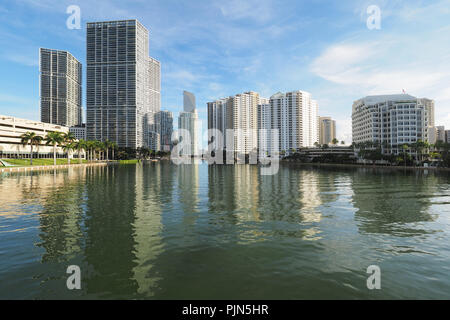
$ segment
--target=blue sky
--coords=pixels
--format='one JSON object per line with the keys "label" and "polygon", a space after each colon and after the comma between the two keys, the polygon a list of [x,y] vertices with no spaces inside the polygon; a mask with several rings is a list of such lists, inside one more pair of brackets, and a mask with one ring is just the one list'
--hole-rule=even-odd
{"label": "blue sky", "polygon": [[[337,119],[339,138],[351,142],[351,108],[353,101],[370,94],[402,93],[402,89],[415,96],[436,99],[436,124],[450,126],[450,0],[436,1],[390,1],[261,0],[192,0],[188,1],[162,0],[97,1],[55,0],[11,0],[0,3],[0,114],[39,120],[38,63],[38,48],[43,47],[68,50],[85,65],[85,22],[137,18],[150,30],[150,54],[162,62],[162,108],[176,113],[182,109],[182,90],[188,90],[195,93],[201,118],[206,120],[206,102],[215,99],[251,90],[256,91],[267,97],[279,91],[307,90],[319,101],[319,114]],[[82,30],[69,30],[66,26],[68,5],[77,5],[81,7]],[[371,5],[377,5],[381,10],[381,30],[369,30],[366,25],[367,9]]]}

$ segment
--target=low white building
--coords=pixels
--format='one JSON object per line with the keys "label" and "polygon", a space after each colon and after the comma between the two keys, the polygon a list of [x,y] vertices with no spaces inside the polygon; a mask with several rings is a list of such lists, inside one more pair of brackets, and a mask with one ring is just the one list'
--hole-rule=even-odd
{"label": "low white building", "polygon": [[[9,116],[0,115],[0,158],[29,158],[30,154],[30,145],[23,146],[21,139],[22,135],[28,132],[33,132],[44,138],[49,132],[58,132],[65,133],[69,132],[69,128],[63,126],[45,123],[37,121],[17,118]],[[46,146],[44,140],[40,146],[33,148],[35,158],[53,158],[53,146]],[[66,155],[60,147],[57,147],[57,157],[66,157]]]}

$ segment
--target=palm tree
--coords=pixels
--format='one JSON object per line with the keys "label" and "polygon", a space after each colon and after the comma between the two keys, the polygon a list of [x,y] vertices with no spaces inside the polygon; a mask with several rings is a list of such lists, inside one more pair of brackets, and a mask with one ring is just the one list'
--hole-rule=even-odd
{"label": "palm tree", "polygon": [[113,142],[109,141],[111,140],[106,139],[104,142],[104,146],[106,150],[106,161],[109,161],[109,150],[112,146]]}
{"label": "palm tree", "polygon": [[115,158],[115,150],[119,149],[118,148],[118,145],[114,142],[112,142],[110,146],[112,150],[112,160],[116,159]]}
{"label": "palm tree", "polygon": [[62,135],[65,143],[71,143],[75,141],[76,139],[76,138],[72,132],[67,132]]}
{"label": "palm tree", "polygon": [[75,150],[77,150],[78,154],[78,161],[81,165],[82,162],[81,157],[81,152],[82,150],[86,150],[86,141],[82,139],[73,143],[74,149]]}
{"label": "palm tree", "polygon": [[98,155],[97,160],[101,160],[101,156],[103,149],[103,143],[100,141],[94,141],[94,150],[97,155]]}
{"label": "palm tree", "polygon": [[68,163],[70,166],[70,153],[73,149],[74,151],[74,144],[73,144],[76,140],[76,138],[72,132],[68,132],[63,134],[62,135],[64,145],[63,150],[68,153],[67,154],[68,159]]}
{"label": "palm tree", "polygon": [[335,138],[332,140],[332,144],[334,145],[337,145],[339,141]]}
{"label": "palm tree", "polygon": [[402,146],[404,158],[404,164],[406,170],[406,159],[407,151],[409,148],[410,147],[406,144],[403,144]]}
{"label": "palm tree", "polygon": [[33,146],[34,146],[38,147],[41,142],[42,142],[43,138],[40,136],[36,135],[36,133],[32,132],[28,132],[22,135],[21,136],[21,142],[25,147],[28,143],[30,146],[30,165],[34,164],[33,163]]}
{"label": "palm tree", "polygon": [[70,143],[67,143],[63,145],[63,151],[67,153],[68,163],[70,166],[70,152],[75,149],[75,147],[74,142]]}
{"label": "palm tree", "polygon": [[94,145],[94,141],[90,140],[88,141],[86,141],[86,145],[85,145],[88,156],[88,161],[92,161],[93,159],[93,153]]}
{"label": "palm tree", "polygon": [[62,144],[64,140],[63,135],[59,132],[50,132],[45,136],[46,145],[50,145],[53,146],[54,161],[54,165],[56,165],[56,146]]}

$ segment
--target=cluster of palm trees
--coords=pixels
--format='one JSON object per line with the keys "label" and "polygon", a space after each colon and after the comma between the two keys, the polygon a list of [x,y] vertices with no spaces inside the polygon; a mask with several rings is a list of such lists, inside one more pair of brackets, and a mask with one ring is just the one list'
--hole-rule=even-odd
{"label": "cluster of palm trees", "polygon": [[435,144],[431,144],[426,141],[419,140],[415,142],[407,144],[405,143],[398,147],[401,151],[401,156],[391,155],[391,147],[386,141],[382,143],[369,141],[360,143],[353,143],[353,148],[359,150],[359,156],[368,160],[386,160],[390,162],[404,162],[406,166],[407,161],[411,162],[414,158],[416,162],[422,162],[431,159],[445,158],[446,152],[449,148],[449,144],[439,141]]}
{"label": "cluster of palm trees", "polygon": [[81,154],[84,150],[86,154],[86,160],[90,161],[97,160],[109,160],[109,152],[111,149],[112,159],[115,159],[115,152],[118,148],[117,144],[108,140],[103,142],[99,141],[91,141],[93,140],[86,141],[82,139],[78,141],[71,132],[66,133],[58,132],[48,132],[46,136],[44,137],[38,135],[34,132],[27,132],[21,136],[21,142],[23,146],[30,145],[30,165],[33,165],[33,148],[45,143],[45,145],[52,146],[53,150],[54,165],[56,165],[56,147],[62,147],[63,151],[67,153],[68,163],[70,165],[70,157],[73,152],[77,151],[79,163],[82,161]]}
{"label": "cluster of palm trees", "polygon": [[[329,148],[329,144],[326,144],[322,145],[318,142],[315,142],[314,145],[316,148],[320,148],[324,149]],[[339,140],[335,138],[331,141],[331,143],[333,146],[337,146],[339,144]],[[343,147],[345,145],[345,141],[341,141],[340,143]]]}

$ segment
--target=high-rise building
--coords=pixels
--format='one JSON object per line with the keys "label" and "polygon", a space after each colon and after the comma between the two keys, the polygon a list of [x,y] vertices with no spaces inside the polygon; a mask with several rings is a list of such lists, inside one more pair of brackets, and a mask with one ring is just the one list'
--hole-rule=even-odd
{"label": "high-rise building", "polygon": [[436,141],[446,142],[446,134],[445,127],[443,126],[436,126]]}
{"label": "high-rise building", "polygon": [[72,126],[81,125],[82,121],[82,108],[81,104],[82,98],[82,64],[67,51],[40,48],[40,101],[41,121],[45,123],[55,124],[65,126]]}
{"label": "high-rise building", "polygon": [[319,141],[318,118],[318,105],[317,101],[313,100],[310,93],[303,91],[295,91],[284,93],[277,93],[270,98],[272,116],[271,120],[272,124],[272,129],[279,129],[279,152],[288,152],[303,147],[312,147],[315,143]]}
{"label": "high-rise building", "polygon": [[[257,92],[246,92],[240,94],[208,103],[208,129],[217,129],[221,131],[223,135],[223,147],[229,151],[227,147],[231,146],[236,157],[239,154],[246,155],[253,151],[256,152],[258,144],[258,106],[262,100]],[[233,134],[233,141],[228,141],[229,138],[227,134],[227,129],[231,129]],[[267,103],[267,98],[262,102]]]}
{"label": "high-rise building", "polygon": [[156,122],[158,125],[158,131],[160,135],[160,146],[162,151],[171,151],[172,147],[173,120],[173,113],[168,111],[161,111],[156,114]]}
{"label": "high-rise building", "polygon": [[434,108],[429,107],[435,104],[430,99],[419,99],[407,94],[400,94],[396,95],[387,95],[369,96],[353,102],[352,127],[353,142],[357,143],[370,142],[375,142],[381,145],[384,153],[392,153],[397,154],[402,151],[401,146],[405,144],[413,143],[419,140],[426,141],[432,143],[432,136],[430,133],[431,124],[434,118]]}
{"label": "high-rise building", "polygon": [[[183,112],[180,112],[178,125],[178,129],[183,130],[188,132],[190,137],[190,149],[183,149],[182,155],[187,156],[198,156],[200,151],[199,148],[198,140],[200,137],[200,124],[195,104],[195,97],[191,92],[184,91],[183,94],[184,99],[184,103]],[[184,136],[182,132],[180,132],[179,142],[181,142]]]}
{"label": "high-rise building", "polygon": [[445,141],[446,143],[450,143],[450,130],[446,130],[445,133]]}
{"label": "high-rise building", "polygon": [[150,140],[156,138],[155,115],[160,109],[160,63],[154,59],[149,57],[149,32],[138,20],[126,20],[122,21],[96,22],[87,23],[87,140],[108,140],[116,142],[121,147],[135,148],[155,144]]}
{"label": "high-rise building", "polygon": [[[229,145],[227,141],[228,137],[225,132],[226,129],[234,129],[234,153],[248,154],[253,151],[259,150],[260,156],[282,151],[288,151],[302,147],[312,146],[319,140],[318,133],[318,105],[308,92],[300,91],[285,93],[277,93],[269,99],[261,98],[257,92],[248,92],[227,98],[208,103],[208,129],[216,128],[224,132],[225,147]],[[278,132],[278,141],[274,142],[273,133]]]}
{"label": "high-rise building", "polygon": [[251,91],[235,95],[233,98],[232,121],[232,128],[234,132],[234,150],[235,154],[241,154],[246,155],[257,151],[258,115],[258,106],[260,103],[260,94],[255,92]]}
{"label": "high-rise building", "polygon": [[273,154],[274,152],[278,152],[278,150],[273,150],[274,146],[272,139],[272,114],[271,110],[272,110],[269,99],[260,99],[262,100],[258,106],[258,153],[260,157],[264,157]]}
{"label": "high-rise building", "polygon": [[214,141],[209,141],[210,144],[211,142],[214,150],[224,149],[226,146],[226,129],[232,129],[232,116],[233,104],[233,100],[230,96],[230,98],[225,98],[215,101],[207,103],[208,123],[208,129],[215,129],[219,130],[223,137],[222,142],[222,146],[219,146],[217,139],[212,140]]}
{"label": "high-rise building", "polygon": [[321,145],[328,144],[332,143],[332,142],[336,137],[336,122],[330,117],[320,117],[319,120],[319,138],[320,138],[319,142]]}
{"label": "high-rise building", "polygon": [[183,94],[183,108],[184,112],[194,112],[196,108],[196,101],[195,96],[193,93],[186,91],[184,91]]}

